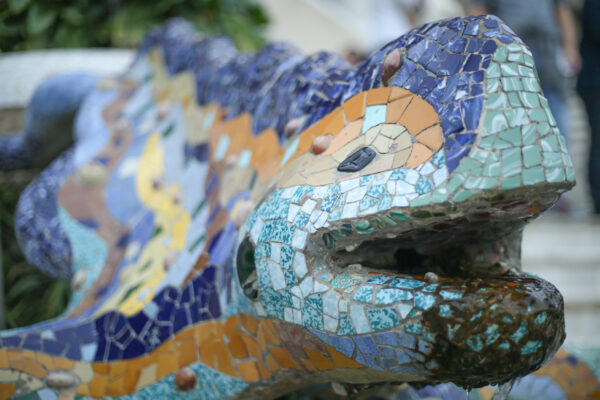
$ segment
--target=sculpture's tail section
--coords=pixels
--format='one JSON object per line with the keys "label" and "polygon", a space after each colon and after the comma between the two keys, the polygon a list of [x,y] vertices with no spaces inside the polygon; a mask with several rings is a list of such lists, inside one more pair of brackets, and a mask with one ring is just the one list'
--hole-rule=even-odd
{"label": "sculpture's tail section", "polygon": [[24,119],[22,132],[0,137],[0,170],[10,170],[44,166],[57,157],[59,153],[67,148],[72,142],[72,128],[75,115],[83,101],[96,85],[99,77],[83,73],[56,75],[43,82],[36,90],[27,109]]}

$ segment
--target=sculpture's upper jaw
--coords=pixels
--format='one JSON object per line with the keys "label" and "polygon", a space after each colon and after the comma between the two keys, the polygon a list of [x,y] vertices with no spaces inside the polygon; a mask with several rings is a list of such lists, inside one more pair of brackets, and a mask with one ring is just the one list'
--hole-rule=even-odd
{"label": "sculpture's upper jaw", "polygon": [[[355,372],[351,381],[449,381],[470,386],[502,382],[535,370],[556,351],[564,339],[563,300],[556,288],[541,279],[520,273],[520,232],[526,222],[551,206],[574,182],[573,170],[564,142],[540,88],[530,51],[495,17],[485,16],[454,20],[413,31],[376,53],[362,68],[368,72],[372,63],[384,72],[389,55],[401,47],[401,62],[381,86],[350,96],[319,123],[300,133],[288,146],[273,191],[266,195],[241,231],[242,244],[237,266],[245,285],[259,313],[305,327],[328,344],[365,366],[363,373]],[[329,137],[316,152],[308,143],[318,137]],[[254,267],[257,276],[245,281]]]}

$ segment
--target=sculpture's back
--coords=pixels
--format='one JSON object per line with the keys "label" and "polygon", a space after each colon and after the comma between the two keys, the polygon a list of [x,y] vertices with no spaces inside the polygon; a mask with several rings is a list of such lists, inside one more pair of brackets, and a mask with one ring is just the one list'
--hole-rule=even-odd
{"label": "sculpture's back", "polygon": [[565,337],[561,294],[549,283],[520,271],[520,242],[522,225],[552,205],[575,181],[567,149],[541,92],[529,50],[497,18],[484,16],[450,20],[423,26],[384,46],[356,69],[329,53],[304,58],[289,45],[271,45],[255,55],[237,53],[226,39],[198,40],[187,24],[175,20],[149,34],[132,68],[119,81],[104,80],[87,98],[78,113],[75,147],[59,157],[23,194],[17,216],[18,236],[29,260],[49,273],[73,278],[78,284],[71,306],[60,319],[1,334],[0,387],[5,397],[29,393],[42,399],[60,392],[95,397],[229,398],[273,397],[316,382],[334,381],[349,385],[388,382],[436,383],[449,381],[466,386],[502,383],[536,370],[555,353]]}

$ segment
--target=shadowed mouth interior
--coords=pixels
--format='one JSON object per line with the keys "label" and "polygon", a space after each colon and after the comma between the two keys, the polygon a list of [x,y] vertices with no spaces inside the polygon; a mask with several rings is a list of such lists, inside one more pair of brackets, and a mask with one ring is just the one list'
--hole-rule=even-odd
{"label": "shadowed mouth interior", "polygon": [[350,245],[345,248],[336,250],[331,256],[335,266],[342,269],[360,269],[364,268],[408,275],[425,276],[428,272],[444,276],[474,278],[484,275],[497,275],[509,272],[519,274],[520,266],[520,251],[521,229],[510,232],[498,228],[494,229],[489,227],[480,229],[473,227],[454,232],[414,232],[405,236],[387,237],[366,240],[357,246]]}

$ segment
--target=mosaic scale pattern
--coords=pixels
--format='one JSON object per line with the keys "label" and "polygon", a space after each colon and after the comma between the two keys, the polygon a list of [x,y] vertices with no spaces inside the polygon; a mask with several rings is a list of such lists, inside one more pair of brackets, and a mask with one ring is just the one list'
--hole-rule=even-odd
{"label": "mosaic scale pattern", "polygon": [[[562,297],[551,284],[520,271],[520,233],[524,224],[552,205],[574,182],[573,169],[563,140],[541,92],[529,49],[496,17],[479,16],[425,25],[384,46],[356,69],[328,52],[305,57],[289,45],[273,44],[256,54],[239,54],[225,38],[199,40],[186,22],[173,21],[149,34],[132,68],[117,80],[102,80],[81,106],[76,123],[77,146],[60,156],[22,195],[17,217],[18,237],[29,260],[50,274],[72,278],[76,288],[71,306],[60,319],[0,334],[0,397],[51,399],[66,396],[81,398],[233,398],[274,397],[316,382],[334,381],[344,383],[413,382],[421,385],[448,382],[472,386],[500,383],[534,371],[555,354],[564,339]],[[585,390],[597,387],[597,372]]]}

